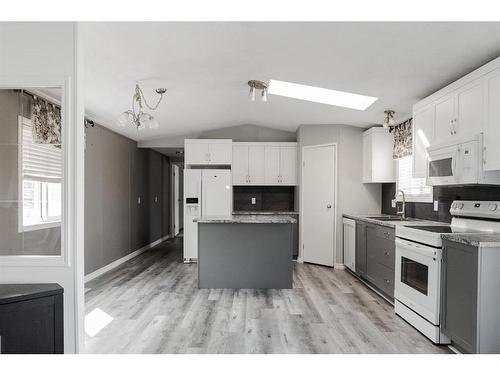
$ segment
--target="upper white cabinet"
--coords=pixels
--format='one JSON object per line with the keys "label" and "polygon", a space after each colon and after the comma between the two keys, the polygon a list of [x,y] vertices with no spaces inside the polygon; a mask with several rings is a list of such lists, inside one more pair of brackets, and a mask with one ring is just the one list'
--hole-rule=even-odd
{"label": "upper white cabinet", "polygon": [[279,180],[278,184],[287,185],[297,185],[297,149],[296,145],[292,146],[280,146],[280,167]]}
{"label": "upper white cabinet", "polygon": [[233,181],[233,185],[286,185],[293,186],[297,184],[297,148],[296,143],[258,143],[236,142],[233,145],[233,162],[232,167]]}
{"label": "upper white cabinet", "polygon": [[379,127],[373,127],[363,133],[363,183],[376,183],[395,182],[393,152],[393,135],[389,133],[388,129]]}
{"label": "upper white cabinet", "polygon": [[434,128],[435,108],[433,105],[423,107],[414,113],[413,118],[413,177],[425,178],[427,174],[427,160],[428,156],[426,148],[432,143],[434,142]]}
{"label": "upper white cabinet", "polygon": [[194,139],[185,139],[185,165],[232,165],[232,141],[225,139],[218,140]]}
{"label": "upper white cabinet", "polygon": [[265,161],[264,146],[242,143],[233,143],[233,162],[232,167],[233,185],[265,185]]}
{"label": "upper white cabinet", "polygon": [[488,74],[485,78],[485,82],[487,90],[487,107],[484,130],[484,169],[488,171],[495,170],[500,170],[500,149],[499,145],[500,139],[500,69]]}
{"label": "upper white cabinet", "polygon": [[466,139],[468,135],[483,133],[483,144],[484,148],[483,161],[485,171],[500,170],[500,151],[498,147],[500,143],[500,88],[500,57],[456,81],[417,103],[413,106],[414,128],[413,145],[414,177],[425,177],[427,166],[427,147],[442,143],[446,143]]}

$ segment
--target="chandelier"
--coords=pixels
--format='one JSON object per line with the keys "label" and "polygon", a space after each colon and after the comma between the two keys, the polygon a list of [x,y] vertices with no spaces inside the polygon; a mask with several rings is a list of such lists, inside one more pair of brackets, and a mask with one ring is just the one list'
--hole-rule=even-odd
{"label": "chandelier", "polygon": [[149,110],[153,111],[157,109],[164,95],[167,90],[164,88],[157,88],[155,91],[159,96],[157,103],[153,106],[149,105],[138,83],[136,84],[132,103],[132,109],[124,112],[118,117],[118,124],[123,127],[128,126],[134,126],[138,131],[146,128],[155,129],[159,127],[158,121],[150,114],[142,110],[146,106]]}
{"label": "chandelier", "polygon": [[384,116],[383,127],[385,128],[389,128],[395,125],[395,118],[394,120],[395,111],[391,110],[387,110],[385,111],[384,112]]}
{"label": "chandelier", "polygon": [[249,97],[251,101],[255,101],[255,91],[257,90],[261,90],[261,99],[263,102],[267,102],[267,96],[268,86],[265,82],[257,80],[250,80],[249,82],[248,80],[248,85],[250,88]]}

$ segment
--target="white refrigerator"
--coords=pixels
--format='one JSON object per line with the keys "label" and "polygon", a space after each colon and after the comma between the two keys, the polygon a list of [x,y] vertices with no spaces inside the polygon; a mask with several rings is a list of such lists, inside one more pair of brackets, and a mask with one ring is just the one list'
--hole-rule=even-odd
{"label": "white refrigerator", "polygon": [[228,169],[184,169],[184,235],[183,254],[184,262],[196,261],[198,252],[198,232],[197,223],[192,220],[202,216],[227,216],[232,214],[232,200],[231,171]]}

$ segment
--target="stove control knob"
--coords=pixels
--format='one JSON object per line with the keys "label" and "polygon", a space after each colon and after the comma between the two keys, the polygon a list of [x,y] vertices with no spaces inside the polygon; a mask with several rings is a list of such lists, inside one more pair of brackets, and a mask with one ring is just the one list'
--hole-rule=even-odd
{"label": "stove control knob", "polygon": [[458,206],[459,209],[463,209],[464,205],[464,203],[459,203]]}
{"label": "stove control knob", "polygon": [[452,206],[453,209],[456,209],[457,207],[457,203],[453,203]]}
{"label": "stove control knob", "polygon": [[490,204],[488,207],[490,211],[494,211],[497,210],[497,206],[498,208],[497,204]]}

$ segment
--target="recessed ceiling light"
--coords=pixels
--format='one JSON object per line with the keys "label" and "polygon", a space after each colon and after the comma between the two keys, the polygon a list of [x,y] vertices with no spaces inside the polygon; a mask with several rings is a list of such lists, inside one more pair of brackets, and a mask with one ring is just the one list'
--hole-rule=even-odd
{"label": "recessed ceiling light", "polygon": [[379,98],[335,90],[333,90],[300,84],[275,80],[269,80],[268,94],[283,96],[320,103],[360,110],[365,110]]}

